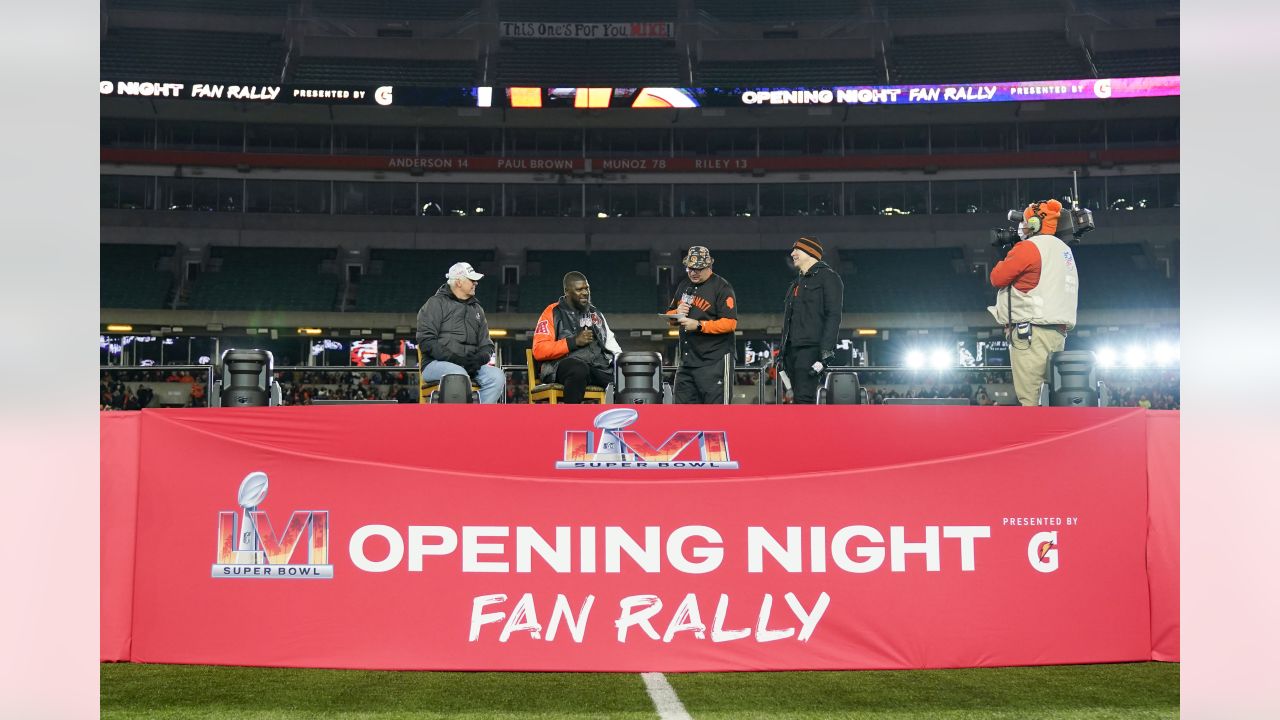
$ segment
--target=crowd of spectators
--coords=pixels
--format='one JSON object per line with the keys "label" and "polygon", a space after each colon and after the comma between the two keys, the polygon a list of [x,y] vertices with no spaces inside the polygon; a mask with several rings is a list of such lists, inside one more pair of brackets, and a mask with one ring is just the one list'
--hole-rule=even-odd
{"label": "crowd of spectators", "polygon": [[198,376],[184,370],[128,370],[103,372],[100,377],[100,411],[136,410],[156,406],[156,393],[152,385],[164,383],[178,383],[190,385],[186,407],[203,407],[207,405],[206,390],[203,375]]}
{"label": "crowd of spectators", "polygon": [[[394,400],[401,403],[418,403],[417,371],[411,369],[383,368],[357,371],[335,370],[276,371],[275,376],[281,387],[283,405],[307,405],[316,400]],[[1009,370],[973,370],[947,382],[945,374],[905,370],[859,372],[871,404],[883,404],[887,398],[968,398],[971,405],[983,406],[996,404],[993,386],[1009,386],[1012,382]],[[155,385],[161,383],[186,383],[191,385],[189,408],[207,406],[205,372],[157,368],[103,371],[100,385],[100,411],[134,410],[155,405]],[[1160,410],[1180,409],[1179,373],[1175,370],[1128,375],[1118,374],[1102,377],[1110,393],[1110,405],[1116,407],[1141,407]],[[525,374],[519,370],[507,370],[506,403],[527,404],[529,387]],[[762,376],[755,372],[737,372],[734,384],[741,386],[754,386]],[[774,377],[767,374],[763,377],[767,386],[773,386]]]}
{"label": "crowd of spectators", "polygon": [[[967,374],[971,382],[952,384],[936,382],[921,383],[899,373],[875,373],[872,379],[874,383],[865,384],[871,404],[883,404],[886,398],[968,398],[971,405],[984,406],[996,404],[994,389],[988,386],[1003,385],[1006,392],[1010,392],[1012,380],[1009,371],[987,371]],[[1180,410],[1180,380],[1178,371],[1165,371],[1159,375],[1148,373],[1136,376],[1121,375],[1101,378],[1109,396],[1108,405],[1112,407],[1142,407],[1146,409],[1167,410]],[[893,376],[885,383],[884,375]]]}
{"label": "crowd of spectators", "polygon": [[111,382],[118,382],[131,383],[144,382],[148,383],[177,382],[200,384],[207,382],[208,374],[202,370],[194,372],[164,367],[157,367],[153,369],[147,368],[113,369],[103,370],[100,376],[100,381],[104,384]]}
{"label": "crowd of spectators", "polygon": [[972,386],[965,383],[955,385],[941,385],[917,386],[902,390],[894,388],[871,386],[866,386],[869,401],[873,404],[884,404],[885,400],[891,398],[939,398],[968,399],[971,405],[994,405],[984,385]]}
{"label": "crowd of spectators", "polygon": [[138,385],[133,393],[122,381],[106,379],[105,375],[100,384],[100,411],[127,410],[139,410],[150,402],[153,394],[152,390],[144,385]]}
{"label": "crowd of spectators", "polygon": [[281,405],[310,405],[316,400],[392,400],[402,403],[417,402],[417,373],[398,369],[388,369],[351,372],[343,372],[319,370],[293,371],[277,371],[274,376],[281,388]]}
{"label": "crowd of spectators", "polygon": [[1140,407],[1159,410],[1180,410],[1180,375],[1177,371],[1167,370],[1158,375],[1146,374],[1136,378],[1121,377],[1103,378],[1110,395],[1110,405],[1121,407]]}

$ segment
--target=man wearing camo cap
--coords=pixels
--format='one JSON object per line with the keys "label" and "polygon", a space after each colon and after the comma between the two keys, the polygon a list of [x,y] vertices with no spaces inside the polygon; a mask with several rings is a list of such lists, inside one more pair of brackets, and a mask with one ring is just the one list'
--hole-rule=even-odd
{"label": "man wearing camo cap", "polygon": [[732,285],[722,277],[712,272],[713,259],[707,247],[692,246],[682,262],[686,269],[686,277],[678,286],[667,312],[672,318],[672,324],[680,328],[680,361],[674,388],[674,401],[683,404],[727,404],[731,393],[737,311],[735,294]]}

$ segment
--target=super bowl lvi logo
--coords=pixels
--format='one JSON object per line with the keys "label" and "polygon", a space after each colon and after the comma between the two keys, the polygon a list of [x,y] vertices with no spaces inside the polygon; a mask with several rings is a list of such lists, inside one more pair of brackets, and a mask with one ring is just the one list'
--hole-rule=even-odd
{"label": "super bowl lvi logo", "polygon": [[738,463],[730,459],[727,432],[719,430],[677,430],[656,446],[639,432],[627,429],[639,419],[638,411],[631,408],[614,408],[601,413],[594,419],[593,425],[601,433],[597,444],[593,430],[570,430],[565,433],[564,459],[556,463],[556,469],[590,470],[607,469],[656,469],[679,470],[738,469]]}
{"label": "super bowl lvi logo", "polygon": [[[294,510],[280,533],[276,532],[268,513],[259,509],[266,499],[269,483],[267,473],[257,471],[248,473],[241,483],[236,498],[241,511],[222,511],[218,513],[217,561],[212,567],[212,578],[253,578],[332,579],[333,567],[329,560],[329,512],[321,510]],[[294,562],[294,557],[302,545],[305,536],[306,562]]]}

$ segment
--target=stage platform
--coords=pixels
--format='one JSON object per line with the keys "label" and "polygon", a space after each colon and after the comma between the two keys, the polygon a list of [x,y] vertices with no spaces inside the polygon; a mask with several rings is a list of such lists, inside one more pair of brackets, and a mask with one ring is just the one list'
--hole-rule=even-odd
{"label": "stage platform", "polygon": [[449,670],[683,671],[926,668],[1178,660],[1178,413],[1123,409],[842,406],[377,406],[149,410],[102,414],[102,660],[271,666]]}

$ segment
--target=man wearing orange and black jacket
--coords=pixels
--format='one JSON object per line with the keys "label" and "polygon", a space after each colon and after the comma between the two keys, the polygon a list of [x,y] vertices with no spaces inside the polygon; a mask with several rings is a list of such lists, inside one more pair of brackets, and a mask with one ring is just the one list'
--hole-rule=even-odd
{"label": "man wearing orange and black jacket", "polygon": [[722,277],[712,272],[713,259],[707,247],[692,246],[683,260],[688,275],[678,286],[667,312],[679,327],[681,359],[674,386],[674,401],[680,404],[726,404],[731,391],[737,312],[735,295],[732,285]]}
{"label": "man wearing orange and black jacket", "polygon": [[[606,386],[613,381],[613,361],[622,351],[604,316],[591,302],[591,289],[585,274],[573,270],[563,277],[564,295],[544,309],[534,331],[532,350],[533,358],[541,363],[540,382],[561,384],[564,388],[563,402],[567,404],[583,403],[587,385]],[[530,387],[537,381],[530,378]]]}

